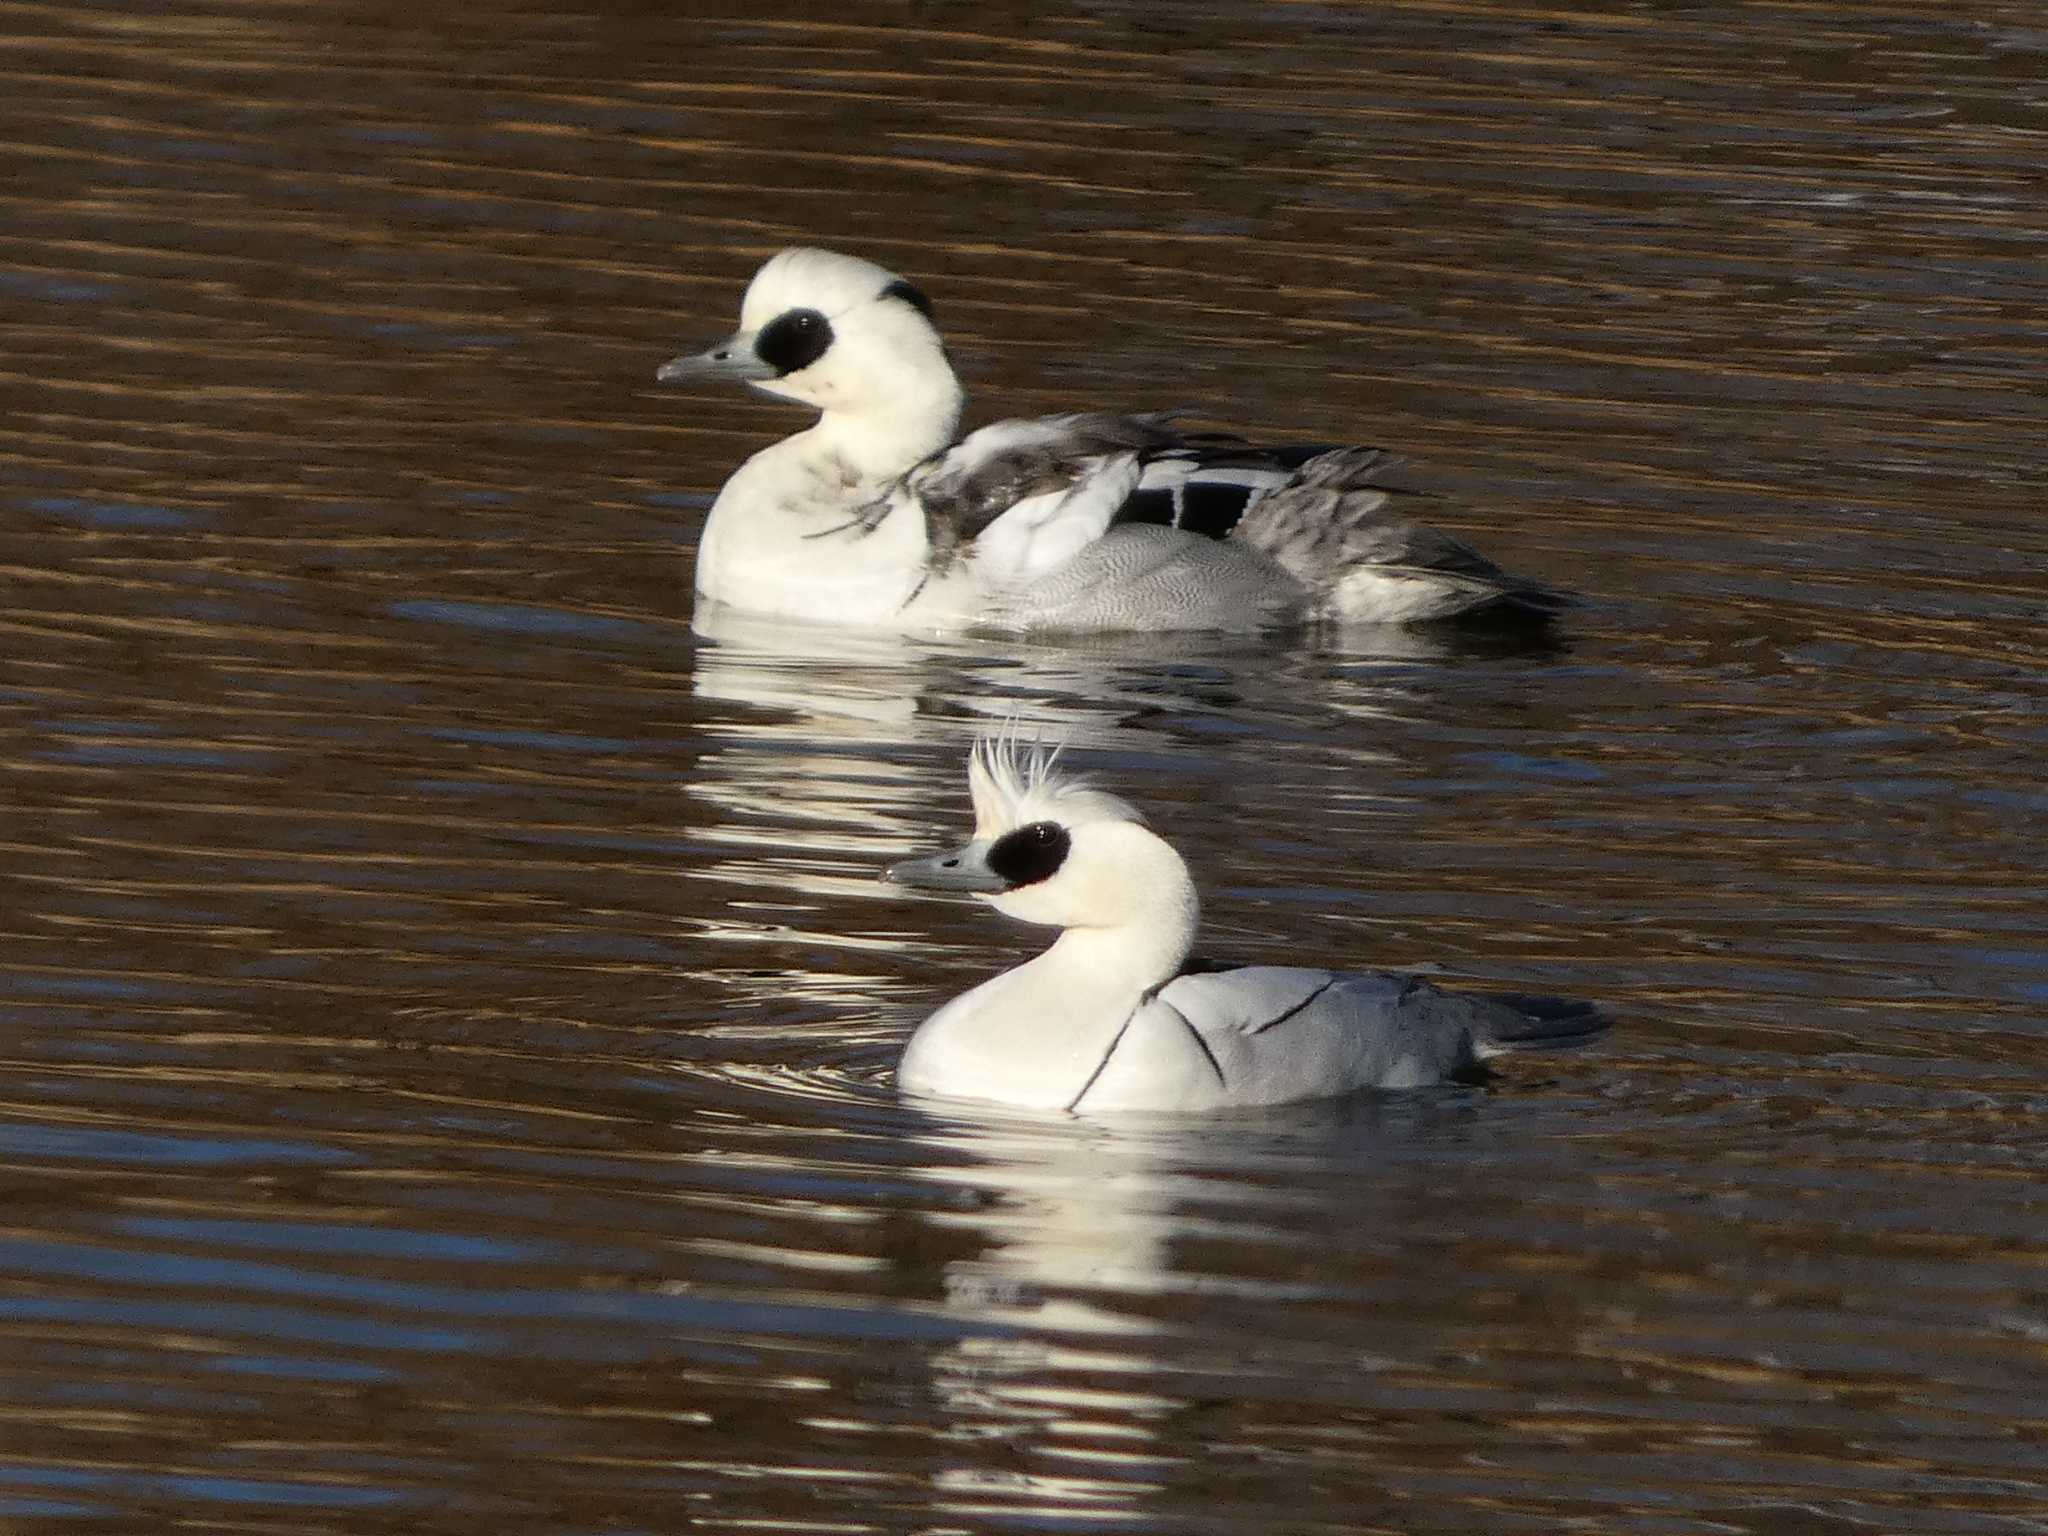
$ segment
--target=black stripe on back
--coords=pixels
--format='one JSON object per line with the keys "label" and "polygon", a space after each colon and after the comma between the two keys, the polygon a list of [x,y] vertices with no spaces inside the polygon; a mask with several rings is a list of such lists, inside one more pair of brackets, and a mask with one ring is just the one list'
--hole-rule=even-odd
{"label": "black stripe on back", "polygon": [[1228,536],[1242,518],[1254,494],[1250,488],[1224,483],[1204,483],[1198,478],[1191,478],[1181,491],[1182,510],[1177,525],[1188,531],[1218,539]]}
{"label": "black stripe on back", "polygon": [[1164,488],[1152,488],[1137,491],[1131,494],[1117,511],[1114,521],[1120,523],[1146,523],[1167,526],[1175,526],[1175,500],[1172,492]]}

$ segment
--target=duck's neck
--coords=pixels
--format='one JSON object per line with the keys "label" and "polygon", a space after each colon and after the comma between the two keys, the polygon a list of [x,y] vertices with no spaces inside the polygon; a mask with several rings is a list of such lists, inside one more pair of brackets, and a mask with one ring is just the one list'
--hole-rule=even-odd
{"label": "duck's neck", "polygon": [[792,441],[806,441],[809,453],[831,456],[856,471],[865,483],[886,484],[955,441],[964,401],[963,391],[941,356],[930,366],[906,371],[891,379],[889,387],[862,394],[858,403],[829,404],[813,428]]}
{"label": "duck's neck", "polygon": [[955,1000],[927,1021],[915,1035],[900,1067],[903,1084],[915,1091],[991,1100],[1037,1109],[1068,1109],[1078,1102],[1118,1048],[1125,1029],[1151,994],[1178,974],[1191,949],[1198,921],[1198,903],[1191,883],[1164,901],[1147,901],[1144,912],[1116,925],[1068,928],[1044,953]]}
{"label": "duck's neck", "polygon": [[997,909],[1027,922],[1060,921],[1061,937],[1034,963],[1056,972],[1079,993],[1143,995],[1176,976],[1191,951],[1199,923],[1199,897],[1185,862],[1171,846],[1137,821],[1093,828],[1087,857],[1068,859],[1053,882],[1023,885],[992,900]]}
{"label": "duck's neck", "polygon": [[1191,886],[1184,902],[1147,914],[1144,919],[1112,927],[1069,928],[1032,964],[1058,976],[1068,994],[1112,1000],[1143,997],[1177,975],[1191,952],[1198,919],[1198,906]]}

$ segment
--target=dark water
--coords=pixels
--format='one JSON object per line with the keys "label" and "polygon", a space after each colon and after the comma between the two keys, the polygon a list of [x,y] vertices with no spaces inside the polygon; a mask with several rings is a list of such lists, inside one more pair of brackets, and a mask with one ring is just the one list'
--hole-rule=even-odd
{"label": "dark water", "polygon": [[[0,1523],[6,1530],[312,1532],[2023,1532],[2048,1530],[2048,945],[2044,945],[2048,26],[2035,4],[1662,6],[782,3],[759,7],[176,3],[12,5],[0,21]],[[1590,598],[1548,652],[1355,634],[1309,646],[911,644],[692,628],[687,556],[709,494],[740,456],[801,420],[767,401],[656,392],[651,370],[682,343],[724,334],[755,263],[799,238],[873,255],[931,290],[983,416],[1094,402],[1408,449],[1466,497],[1441,516],[1507,565]],[[1602,1000],[1620,1023],[1600,1050],[1521,1062],[1492,1087],[1176,1127],[959,1119],[898,1106],[889,1067],[922,1011],[1030,946],[981,911],[879,887],[878,867],[965,826],[962,754],[979,721],[1013,711],[1056,726],[1190,854],[1209,892],[1209,949],[1262,959],[1412,968]]]}

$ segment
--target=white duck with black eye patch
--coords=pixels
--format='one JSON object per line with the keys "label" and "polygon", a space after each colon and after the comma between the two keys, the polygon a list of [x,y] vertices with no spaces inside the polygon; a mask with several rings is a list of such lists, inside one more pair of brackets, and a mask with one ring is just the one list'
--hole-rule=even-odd
{"label": "white duck with black eye patch", "polygon": [[1127,802],[1057,768],[1054,754],[998,737],[980,742],[969,758],[969,779],[976,819],[974,839],[958,850],[893,865],[884,878],[908,887],[972,893],[1009,917],[1062,930],[1047,951],[954,999],[919,1025],[901,1060],[898,1082],[908,1092],[1086,1114],[1246,1107],[1476,1078],[1487,1059],[1511,1050],[1581,1041],[1606,1028],[1591,1006],[1537,998],[1492,998],[1460,994],[1391,973],[1340,973],[1314,968],[1190,964],[1200,902],[1185,863]]}
{"label": "white duck with black eye patch", "polygon": [[903,278],[859,257],[795,247],[771,257],[746,288],[738,333],[704,352],[670,360],[658,380],[732,379],[820,411],[816,424],[753,455],[726,482],[708,516],[697,554],[696,589],[704,599],[771,617],[917,631],[1265,630],[1322,621],[1411,622],[1481,615],[1541,622],[1566,603],[1559,595],[1505,573],[1458,540],[1409,519],[1419,496],[1393,483],[1398,460],[1377,448],[1260,447],[1226,434],[1180,432],[1167,414],[1084,413],[995,422],[956,442],[963,396],[923,293]]}

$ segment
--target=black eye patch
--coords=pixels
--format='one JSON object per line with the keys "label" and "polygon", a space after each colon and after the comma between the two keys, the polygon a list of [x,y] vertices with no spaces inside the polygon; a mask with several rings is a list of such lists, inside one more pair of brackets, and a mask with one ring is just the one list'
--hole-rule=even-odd
{"label": "black eye patch", "polygon": [[1054,822],[1038,822],[1013,830],[990,844],[986,857],[987,866],[1012,889],[1044,881],[1060,868],[1070,849],[1070,838],[1065,828]]}
{"label": "black eye patch", "polygon": [[831,345],[834,339],[831,324],[823,314],[813,309],[797,309],[783,313],[762,329],[756,340],[754,350],[759,358],[777,371],[778,377],[799,371],[817,361]]}

